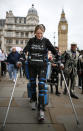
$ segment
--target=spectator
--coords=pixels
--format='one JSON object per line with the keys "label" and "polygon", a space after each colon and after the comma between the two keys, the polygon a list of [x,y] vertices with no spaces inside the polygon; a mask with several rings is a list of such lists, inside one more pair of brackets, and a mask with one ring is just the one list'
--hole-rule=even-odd
{"label": "spectator", "polygon": [[18,62],[20,58],[20,54],[16,51],[16,47],[14,47],[13,46],[12,51],[8,56],[7,60],[8,64],[8,68],[9,76],[10,80],[13,80],[15,82],[17,74],[17,62]]}
{"label": "spectator", "polygon": [[82,87],[82,95],[83,93],[83,50],[82,53],[79,57],[78,66],[78,72],[79,76],[81,79],[81,83],[80,83]]}
{"label": "spectator", "polygon": [[[74,43],[71,44],[71,49],[70,50],[65,52],[64,55],[65,53],[64,57],[65,55],[65,61],[64,66],[65,64],[64,68],[64,72],[67,83],[68,84],[70,79],[71,83],[70,88],[70,93],[71,97],[76,98],[74,99],[78,99],[78,96],[75,95],[75,90],[74,90],[76,82],[77,70],[77,65],[79,57],[79,54],[77,50],[76,51],[77,45]],[[66,86],[64,89],[64,94],[68,93],[67,92]]]}
{"label": "spectator", "polygon": [[1,76],[7,75],[6,74],[6,66],[5,59],[6,61],[6,56],[4,52],[4,50],[2,50],[2,54],[1,65]]}

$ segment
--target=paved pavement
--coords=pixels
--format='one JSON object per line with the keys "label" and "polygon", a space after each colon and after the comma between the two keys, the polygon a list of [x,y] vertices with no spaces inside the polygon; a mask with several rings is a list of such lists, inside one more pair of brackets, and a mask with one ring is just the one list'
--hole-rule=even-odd
{"label": "paved pavement", "polygon": [[[32,112],[30,102],[29,103],[29,98],[27,98],[27,89],[26,87],[27,83],[27,79],[25,78],[21,78],[19,77],[17,82],[15,90],[14,95],[9,112],[5,128],[4,127],[4,131],[28,131],[26,130],[37,131],[45,130],[52,131],[83,131],[83,95],[81,94],[81,90],[76,87],[76,92],[79,97],[79,99],[72,99],[77,113],[80,124],[80,125],[77,126],[75,116],[72,110],[71,103],[70,103],[68,95],[63,95],[63,88],[60,88],[59,86],[59,92],[60,90],[61,94],[60,96],[56,96],[55,93],[51,94],[49,96],[49,104],[46,108],[45,114],[46,116],[45,122],[41,124],[37,122],[37,110]],[[4,76],[0,82],[0,127],[2,126],[5,116],[7,108],[11,94],[14,84],[12,81],[9,81],[8,76],[8,74],[5,78]],[[55,88],[52,89],[54,89],[54,93],[55,92]],[[49,87],[49,91],[50,93],[50,89]],[[64,87],[64,82],[63,85]]]}

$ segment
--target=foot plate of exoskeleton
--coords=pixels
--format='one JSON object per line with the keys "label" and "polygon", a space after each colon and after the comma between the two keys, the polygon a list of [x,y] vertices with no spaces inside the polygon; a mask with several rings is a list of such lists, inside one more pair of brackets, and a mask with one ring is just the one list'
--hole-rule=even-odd
{"label": "foot plate of exoskeleton", "polygon": [[38,113],[38,120],[39,122],[43,122],[45,119],[44,111],[42,110],[41,109]]}

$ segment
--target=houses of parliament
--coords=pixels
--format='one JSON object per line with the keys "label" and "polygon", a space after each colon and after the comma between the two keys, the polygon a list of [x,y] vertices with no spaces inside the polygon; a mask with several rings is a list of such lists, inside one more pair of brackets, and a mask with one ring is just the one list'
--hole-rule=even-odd
{"label": "houses of parliament", "polygon": [[[33,4],[32,3],[32,7],[29,9],[26,17],[18,17],[14,16],[13,12],[11,10],[8,12],[6,12],[6,19],[0,19],[0,48],[6,50],[4,51],[9,51],[11,47],[16,46],[16,47],[20,47],[24,48],[28,41],[28,40],[34,36],[34,31],[37,24],[38,26],[39,20],[39,18],[38,13]],[[66,50],[67,50],[68,42],[68,25],[67,21],[65,17],[65,13],[62,9],[61,16],[58,26],[58,46],[60,51],[63,52]]]}

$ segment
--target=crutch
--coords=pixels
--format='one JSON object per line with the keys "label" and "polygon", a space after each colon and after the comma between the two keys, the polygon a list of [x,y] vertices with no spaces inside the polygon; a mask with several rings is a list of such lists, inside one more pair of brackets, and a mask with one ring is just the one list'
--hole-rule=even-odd
{"label": "crutch", "polygon": [[37,77],[37,81],[36,79],[37,83],[36,91],[37,103],[37,108],[38,106],[38,101],[39,95],[38,84],[38,75]]}
{"label": "crutch", "polygon": [[62,69],[61,72],[65,83],[65,85],[67,89],[70,101],[74,112],[77,124],[77,125],[80,124],[78,118],[74,105],[72,101],[72,99],[67,85],[63,71]]}
{"label": "crutch", "polygon": [[9,111],[12,100],[15,89],[18,76],[18,72],[17,75],[14,85],[14,87],[12,91],[12,92],[8,106],[5,117],[3,124],[1,128],[1,131],[4,130],[2,129],[6,127],[5,126],[7,118]]}

